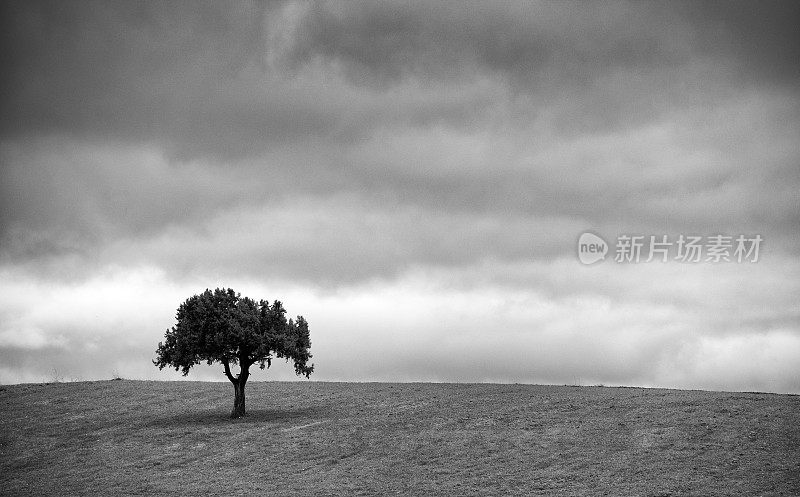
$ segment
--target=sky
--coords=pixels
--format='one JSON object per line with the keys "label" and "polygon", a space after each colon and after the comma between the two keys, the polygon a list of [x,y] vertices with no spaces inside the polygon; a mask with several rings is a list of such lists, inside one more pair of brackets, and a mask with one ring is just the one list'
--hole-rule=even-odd
{"label": "sky", "polygon": [[[229,287],[255,299],[281,300],[289,313],[309,320],[316,381],[430,381],[613,385],[800,393],[800,39],[796,35],[800,6],[797,2],[223,2],[71,2],[5,1],[0,11],[0,383],[126,378],[172,380],[183,377],[151,363],[181,301],[208,288]],[[624,236],[668,237],[667,259],[642,260],[617,260]],[[711,239],[717,235],[763,240],[745,260],[709,260]],[[582,264],[577,240],[587,231],[608,243],[605,259]],[[697,261],[679,259],[678,238],[700,235],[702,257]],[[291,365],[279,363],[252,380],[295,380]],[[187,379],[224,381],[221,365],[194,368]]]}

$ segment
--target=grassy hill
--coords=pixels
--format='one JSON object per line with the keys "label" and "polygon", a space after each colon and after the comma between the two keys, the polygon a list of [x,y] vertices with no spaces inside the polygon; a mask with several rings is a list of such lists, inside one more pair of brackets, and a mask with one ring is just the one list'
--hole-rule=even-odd
{"label": "grassy hill", "polygon": [[248,385],[248,418],[228,420],[234,390],[227,383],[121,381],[0,386],[0,495],[83,495],[90,494],[189,495],[375,495],[398,494],[435,495],[800,495],[800,396],[620,388],[477,384],[382,384],[253,382]]}

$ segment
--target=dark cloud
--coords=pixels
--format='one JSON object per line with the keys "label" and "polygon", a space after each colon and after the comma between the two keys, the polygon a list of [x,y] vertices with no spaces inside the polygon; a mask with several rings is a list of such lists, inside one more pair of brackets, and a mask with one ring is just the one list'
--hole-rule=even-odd
{"label": "dark cloud", "polygon": [[800,42],[796,34],[797,26],[800,21],[800,6],[797,2],[774,0],[754,3],[741,0],[731,1],[714,1],[704,2],[686,2],[680,6],[684,14],[696,27],[695,34],[699,51],[713,57],[726,57],[733,60],[740,80],[746,84],[767,84],[797,92],[798,88],[797,82],[800,77]]}
{"label": "dark cloud", "polygon": [[[353,2],[344,4],[314,4],[298,22],[293,43],[285,54],[294,64],[307,63],[319,57],[340,62],[348,66],[350,74],[363,77],[352,82],[387,84],[408,77],[427,79],[469,78],[475,71],[502,71],[521,79],[548,85],[542,89],[549,90],[554,83],[580,83],[617,68],[651,66],[685,58],[677,37],[653,23],[660,15],[663,21],[676,21],[675,16],[659,8],[615,3],[600,4],[507,2],[502,4],[479,2],[447,3],[401,2],[387,3]],[[646,27],[636,22],[651,21]]]}
{"label": "dark cloud", "polygon": [[[516,107],[528,97],[539,111],[555,98],[576,104],[557,115],[563,132],[640,123],[679,103],[689,104],[698,96],[727,91],[718,79],[726,68],[708,65],[705,74],[687,72],[699,54],[732,58],[738,65],[757,65],[755,72],[790,74],[796,70],[795,44],[786,33],[795,9],[779,3],[749,8],[737,3],[721,9],[665,8],[657,4],[502,3],[361,3],[319,4],[239,3],[164,4],[143,2],[91,3],[6,2],[3,6],[3,75],[0,91],[0,131],[5,137],[51,134],[152,143],[178,158],[208,156],[230,158],[255,155],[280,143],[302,144],[310,138],[340,140],[360,136],[377,126],[473,123],[484,107],[469,98],[450,100],[440,95],[462,93],[465,86],[488,76],[497,86],[489,102]],[[409,102],[391,90],[413,81],[441,97]],[[743,22],[751,12],[758,23]]]}
{"label": "dark cloud", "polygon": [[70,6],[56,2],[20,3],[4,2],[3,42],[4,50],[0,130],[7,136],[34,134],[66,134],[83,138],[101,138],[141,142],[152,142],[181,151],[213,142],[220,151],[204,147],[206,153],[232,153],[253,140],[261,141],[266,132],[282,132],[284,137],[317,125],[312,112],[299,113],[298,119],[284,120],[288,126],[277,126],[288,111],[285,103],[292,98],[268,100],[252,86],[242,93],[240,76],[253,64],[258,65],[263,45],[261,29],[266,3],[207,3],[193,7],[183,4],[81,2]]}

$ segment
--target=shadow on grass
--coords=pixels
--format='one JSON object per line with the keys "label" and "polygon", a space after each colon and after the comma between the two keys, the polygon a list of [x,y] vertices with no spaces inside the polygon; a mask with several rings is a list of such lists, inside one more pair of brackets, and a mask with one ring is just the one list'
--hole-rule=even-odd
{"label": "shadow on grass", "polygon": [[236,424],[294,424],[305,421],[312,422],[330,418],[331,411],[327,405],[291,409],[248,409],[246,417],[235,419],[230,418],[230,410],[221,408],[205,409],[196,409],[155,418],[142,423],[143,427],[175,428],[193,426],[226,426]]}

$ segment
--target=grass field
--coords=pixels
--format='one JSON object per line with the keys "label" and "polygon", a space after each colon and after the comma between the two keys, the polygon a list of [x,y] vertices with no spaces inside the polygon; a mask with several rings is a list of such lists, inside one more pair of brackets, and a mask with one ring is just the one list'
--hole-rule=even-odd
{"label": "grass field", "polygon": [[800,396],[623,388],[478,384],[384,384],[252,382],[247,387],[249,416],[240,420],[228,420],[233,398],[232,385],[221,383],[118,381],[0,386],[0,495],[393,495],[800,495]]}

